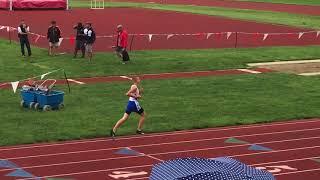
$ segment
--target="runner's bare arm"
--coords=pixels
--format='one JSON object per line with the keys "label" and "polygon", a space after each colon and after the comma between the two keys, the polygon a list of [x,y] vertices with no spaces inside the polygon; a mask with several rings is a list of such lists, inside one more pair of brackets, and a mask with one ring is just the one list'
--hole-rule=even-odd
{"label": "runner's bare arm", "polygon": [[131,86],[130,90],[126,93],[127,96],[135,98],[139,98],[134,94],[137,89],[137,86]]}

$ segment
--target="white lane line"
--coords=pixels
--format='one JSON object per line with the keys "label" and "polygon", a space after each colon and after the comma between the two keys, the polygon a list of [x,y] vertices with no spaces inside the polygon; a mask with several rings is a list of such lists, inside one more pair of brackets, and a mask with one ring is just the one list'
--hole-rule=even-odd
{"label": "white lane line", "polygon": [[72,79],[66,79],[71,82],[72,82],[83,85],[84,84],[86,83]]}
{"label": "white lane line", "polygon": [[[320,128],[314,128],[310,129],[303,129],[291,131],[270,132],[266,133],[251,134],[235,136],[228,136],[217,138],[200,139],[185,141],[175,141],[164,143],[158,143],[142,145],[131,146],[129,147],[135,148],[160,146],[167,145],[178,144],[187,143],[198,142],[214,140],[224,140],[230,138],[252,137],[267,135],[271,135],[288,133],[292,133],[303,132],[319,130]],[[84,153],[96,152],[105,151],[117,150],[123,148],[127,148],[127,146],[123,146],[121,147],[108,148],[98,149],[89,150],[77,151],[66,152],[60,153],[44,154],[29,156],[14,157],[6,158],[8,160],[12,160],[25,159],[32,158],[45,157],[63,155],[75,154]],[[281,142],[290,140],[292,139],[287,139],[289,140],[281,140]],[[247,145],[249,144],[245,144],[243,145]],[[256,142],[259,144],[261,143]]]}
{"label": "white lane line", "polygon": [[[149,167],[154,165],[152,164],[150,165],[133,166],[118,168],[110,169],[106,169],[91,171],[81,171],[72,173],[58,174],[54,175],[50,175],[39,177],[40,178],[53,178],[53,177],[77,175],[84,174],[89,174],[103,172],[107,172],[117,170],[126,169],[126,170],[130,168],[130,169],[134,168]],[[270,154],[278,152],[283,152],[301,150],[308,149],[319,148],[320,146],[310,146],[312,147],[295,148],[291,149],[287,149],[275,151],[271,151],[258,153],[244,154],[242,154],[230,156],[228,157],[233,157],[248,156],[260,154]],[[33,179],[31,178],[25,178],[25,180],[29,179]],[[120,158],[114,158],[117,159],[122,159]],[[142,156],[138,156],[136,157],[140,157]],[[22,180],[21,178],[20,180]]]}
{"label": "white lane line", "polygon": [[320,72],[313,72],[309,73],[301,73],[297,75],[306,76],[315,76],[320,75]]}
{"label": "white lane line", "polygon": [[256,166],[265,165],[274,164],[288,162],[294,162],[299,161],[310,160],[318,158],[320,158],[320,156],[316,156],[314,157],[303,158],[297,159],[292,159],[280,161],[267,162],[255,164],[250,165],[252,166]]}
{"label": "white lane line", "polygon": [[[52,164],[40,165],[30,166],[20,167],[23,169],[39,168],[57,166],[66,165],[77,164],[95,162],[113,160],[126,159],[144,157],[142,156],[124,156],[122,157],[116,157],[100,159],[88,160],[81,161],[77,161],[61,163]],[[147,156],[153,159],[155,159],[161,162],[164,161],[161,159],[153,156],[171,154],[175,154],[187,152],[205,151],[209,150],[226,149],[240,147],[248,146],[251,144],[244,144],[246,145],[240,144],[242,145],[224,146],[217,147],[211,148],[206,148],[190,150],[182,151],[174,151],[162,153],[147,154],[141,153],[142,154]],[[296,139],[281,141],[272,141],[261,143],[256,143],[259,144],[268,144],[273,143],[286,142],[304,140],[313,139],[320,138],[320,137],[314,137],[312,138],[304,138]],[[260,153],[250,153],[244,155],[249,155],[253,154],[255,155]],[[241,156],[244,154],[240,154],[240,155],[229,156],[232,157]],[[278,151],[270,151],[267,153],[274,152],[278,152]],[[3,171],[7,170],[5,169],[0,170],[0,172]],[[286,150],[279,150],[280,153],[281,152]],[[301,148],[296,148],[299,149]]]}
{"label": "white lane line", "polygon": [[301,150],[308,149],[319,148],[320,146],[313,146],[309,147],[296,148],[288,149],[279,150],[269,151],[264,152],[252,153],[244,154],[229,156],[232,157],[239,157],[248,156],[255,155],[266,154],[282,152],[292,151]]}
{"label": "white lane line", "polygon": [[165,161],[163,160],[150,155],[142,153],[144,156],[145,154],[145,156],[158,161],[161,162]]}
{"label": "white lane line", "polygon": [[[239,145],[229,146],[225,146],[210,148],[205,148],[195,149],[189,150],[175,151],[160,153],[148,154],[153,156],[156,155],[165,155],[170,154],[183,153],[199,151],[215,150],[218,149],[224,149],[236,147],[241,147],[250,145],[252,144],[243,144]],[[320,139],[320,135],[319,137],[303,138],[293,139],[289,140],[285,140],[273,141],[257,143],[255,143],[260,145],[263,144],[279,143],[284,142],[298,141],[312,139]],[[278,150],[274,150],[272,151],[266,151],[269,152],[278,152]]]}
{"label": "white lane line", "polygon": [[132,80],[133,79],[127,76],[120,76],[121,78],[126,79]]}
{"label": "white lane line", "polygon": [[[163,162],[163,160],[150,155],[143,153],[139,153],[142,154],[144,156],[145,156],[157,161]],[[128,149],[132,150],[132,148],[128,147]],[[134,150],[133,149],[133,151],[134,151]]]}
{"label": "white lane line", "polygon": [[316,59],[318,60],[308,60],[292,61],[284,61],[272,62],[256,63],[249,63],[248,66],[256,66],[271,65],[276,65],[291,64],[295,64],[310,63],[315,63],[320,62],[320,59]]}
{"label": "white lane line", "polygon": [[[220,128],[212,128],[200,130],[188,130],[178,131],[166,133],[153,134],[141,136],[137,136],[121,137],[117,138],[117,141],[124,140],[141,139],[145,140],[146,138],[163,137],[181,135],[190,134],[203,133],[216,132],[220,132],[234,130],[238,130],[256,128],[272,127],[290,125],[306,124],[313,123],[319,123],[320,119],[313,119],[311,120],[303,120],[282,122],[278,122],[263,124],[258,124],[238,126],[234,127]],[[17,146],[5,148],[0,148],[0,152],[3,151],[17,150],[24,149],[29,149],[46,147],[61,146],[66,145],[85,144],[89,143],[106,142],[113,142],[113,139],[112,139],[98,138],[100,139],[88,140],[84,140],[74,141],[55,143],[49,144],[27,145]]]}
{"label": "white lane line", "polygon": [[320,171],[320,168],[318,168],[316,169],[303,170],[299,171],[289,172],[285,173],[275,174],[275,176],[279,176],[291,174],[304,173],[305,172]]}
{"label": "white lane line", "polygon": [[236,69],[239,71],[245,72],[253,74],[258,74],[263,73],[258,71],[247,69]]}
{"label": "white lane line", "polygon": [[149,179],[149,177],[143,177],[139,178],[127,179],[128,180],[138,180],[145,179]]}

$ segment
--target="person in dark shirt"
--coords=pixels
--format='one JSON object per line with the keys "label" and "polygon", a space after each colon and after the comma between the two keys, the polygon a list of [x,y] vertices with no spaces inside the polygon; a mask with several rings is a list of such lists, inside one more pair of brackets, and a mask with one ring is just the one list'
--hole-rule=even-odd
{"label": "person in dark shirt", "polygon": [[47,37],[47,38],[49,42],[49,55],[55,55],[55,50],[53,49],[57,49],[60,45],[61,32],[58,26],[56,26],[56,21],[52,21],[51,24],[52,25],[48,28]]}
{"label": "person in dark shirt", "polygon": [[25,57],[25,46],[26,46],[28,53],[29,58],[31,55],[31,50],[29,41],[28,36],[28,32],[29,34],[30,30],[29,26],[27,26],[24,20],[22,20],[18,28],[17,27],[18,31],[18,36],[20,41],[21,49],[22,56]]}
{"label": "person in dark shirt", "polygon": [[85,40],[84,27],[80,21],[76,26],[72,27],[76,30],[76,41],[75,45],[74,58],[78,57],[77,56],[78,51],[81,50],[82,54],[82,58],[86,57],[85,56]]}
{"label": "person in dark shirt", "polygon": [[88,55],[90,62],[92,59],[93,54],[93,50],[92,48],[94,43],[96,39],[96,35],[94,29],[93,31],[92,24],[90,23],[86,23],[85,30],[84,28],[85,39],[85,43],[86,51]]}

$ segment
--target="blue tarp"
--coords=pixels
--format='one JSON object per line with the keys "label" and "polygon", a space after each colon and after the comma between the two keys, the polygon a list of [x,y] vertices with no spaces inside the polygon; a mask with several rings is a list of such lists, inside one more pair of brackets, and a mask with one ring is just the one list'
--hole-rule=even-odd
{"label": "blue tarp", "polygon": [[227,157],[220,157],[214,159],[192,158],[180,158],[163,162],[154,166],[151,173],[150,180],[213,180],[275,180],[274,176],[270,173],[266,171],[257,169],[253,167],[249,166],[234,159]]}

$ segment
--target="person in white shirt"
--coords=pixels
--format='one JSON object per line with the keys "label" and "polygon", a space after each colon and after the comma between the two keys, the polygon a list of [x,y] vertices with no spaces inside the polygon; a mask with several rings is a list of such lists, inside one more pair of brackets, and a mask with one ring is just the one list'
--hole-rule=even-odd
{"label": "person in white shirt", "polygon": [[18,28],[18,36],[20,41],[21,49],[22,56],[25,57],[25,47],[26,47],[28,52],[28,56],[30,57],[32,53],[31,54],[30,42],[29,44],[28,34],[30,31],[30,30],[29,26],[27,26],[24,20],[22,20]]}
{"label": "person in white shirt", "polygon": [[85,26],[84,32],[85,42],[85,46],[86,52],[89,58],[89,61],[91,61],[93,56],[93,44],[94,44],[96,39],[96,35],[94,29],[92,28],[92,24],[89,22],[87,22]]}
{"label": "person in white shirt", "polygon": [[140,117],[138,127],[136,133],[139,134],[144,134],[144,131],[143,133],[142,129],[145,119],[146,114],[144,110],[140,105],[138,101],[138,99],[142,98],[143,89],[138,87],[141,81],[139,77],[133,77],[132,79],[134,83],[126,94],[129,98],[128,104],[127,105],[126,110],[123,116],[116,124],[111,130],[110,135],[111,137],[115,137],[115,134],[117,130],[129,117],[132,112],[134,112],[140,115]]}

